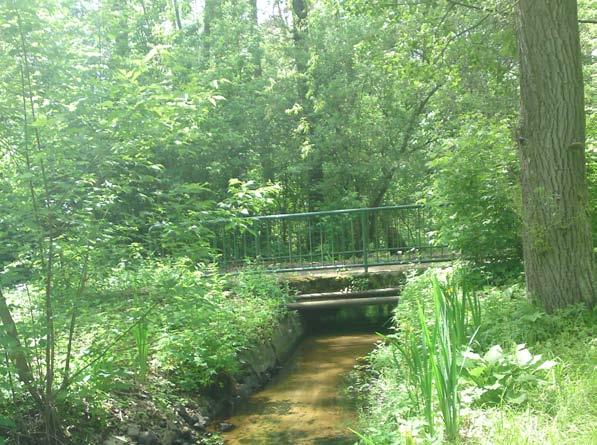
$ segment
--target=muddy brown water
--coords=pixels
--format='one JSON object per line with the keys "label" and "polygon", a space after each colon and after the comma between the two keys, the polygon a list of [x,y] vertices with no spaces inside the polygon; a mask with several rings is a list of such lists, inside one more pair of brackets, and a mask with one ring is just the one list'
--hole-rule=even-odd
{"label": "muddy brown water", "polygon": [[293,445],[297,444],[330,445],[353,444],[357,439],[348,427],[355,425],[356,415],[342,396],[342,386],[345,376],[353,367],[357,359],[364,356],[371,351],[379,337],[374,334],[359,334],[323,335],[308,337],[304,340],[281,372],[262,390],[254,395],[228,421],[237,427],[224,435],[225,443],[231,445],[241,444],[270,445]]}

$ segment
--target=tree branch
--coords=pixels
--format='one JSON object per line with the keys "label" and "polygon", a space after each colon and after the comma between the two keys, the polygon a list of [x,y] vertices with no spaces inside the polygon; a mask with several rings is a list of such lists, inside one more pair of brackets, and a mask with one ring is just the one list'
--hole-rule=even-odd
{"label": "tree branch", "polygon": [[72,346],[77,315],[78,303],[81,297],[87,281],[87,272],[89,253],[87,253],[85,257],[79,284],[74,300],[71,316],[69,330],[68,343],[62,383],[60,388],[66,388],[69,384],[70,362],[72,354]]}
{"label": "tree branch", "polygon": [[486,9],[478,6],[469,4],[468,3],[458,2],[460,1],[447,0],[448,2],[449,3],[457,6],[461,6],[466,8],[475,10],[480,11],[486,11]]}
{"label": "tree branch", "polygon": [[[432,88],[418,104],[411,114],[402,137],[400,145],[398,149],[400,154],[406,152],[411,139],[415,131],[419,116],[423,113],[429,101],[433,96],[444,84],[439,83]],[[397,166],[393,165],[390,169],[385,170],[380,181],[381,184],[378,191],[369,206],[372,207],[376,207],[380,205],[386,193],[395,174]]]}

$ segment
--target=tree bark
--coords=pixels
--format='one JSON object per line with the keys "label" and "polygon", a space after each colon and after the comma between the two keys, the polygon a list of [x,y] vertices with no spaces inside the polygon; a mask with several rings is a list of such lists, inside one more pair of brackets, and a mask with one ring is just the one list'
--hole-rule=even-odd
{"label": "tree bark", "polygon": [[253,40],[250,49],[254,65],[254,77],[257,78],[261,77],[262,73],[262,55],[260,37],[258,15],[258,11],[257,0],[250,0],[250,5],[249,3],[251,20],[253,28]]}
{"label": "tree bark", "polygon": [[177,0],[172,0],[172,4],[174,15],[176,26],[179,31],[182,30],[182,25],[179,6]]}
{"label": "tree bark", "polygon": [[14,363],[17,375],[19,379],[27,389],[30,394],[39,408],[44,408],[43,394],[36,388],[33,373],[29,364],[29,361],[21,342],[14,320],[12,317],[8,304],[1,290],[0,291],[0,318],[6,334],[8,343],[6,350],[11,361]]}
{"label": "tree bark", "polygon": [[576,0],[519,0],[517,14],[519,37],[521,105],[518,141],[521,170],[523,217],[523,249],[527,292],[532,298],[541,302],[548,311],[583,301],[592,307],[595,300],[595,289],[593,279],[593,246],[589,215],[585,152],[585,123],[583,81]]}

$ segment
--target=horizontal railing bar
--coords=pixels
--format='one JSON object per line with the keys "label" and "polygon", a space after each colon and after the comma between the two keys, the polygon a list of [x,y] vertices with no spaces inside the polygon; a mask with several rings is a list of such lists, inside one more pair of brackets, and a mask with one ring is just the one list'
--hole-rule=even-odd
{"label": "horizontal railing bar", "polygon": [[309,212],[289,214],[282,214],[258,216],[253,216],[245,217],[242,219],[257,220],[286,219],[303,218],[314,216],[324,216],[353,213],[357,214],[365,212],[384,211],[402,209],[411,209],[424,208],[425,206],[418,204],[411,204],[407,205],[401,205],[381,207],[375,207],[351,209],[332,210],[328,211]]}

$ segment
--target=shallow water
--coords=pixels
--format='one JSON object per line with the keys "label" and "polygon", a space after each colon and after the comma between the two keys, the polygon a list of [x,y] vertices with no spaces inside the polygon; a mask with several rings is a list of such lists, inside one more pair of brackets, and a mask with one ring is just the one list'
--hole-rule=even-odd
{"label": "shallow water", "polygon": [[266,388],[252,396],[238,411],[235,416],[226,421],[237,426],[234,430],[224,435],[226,444],[285,445],[305,444],[324,445],[353,444],[357,439],[347,428],[354,425],[355,414],[342,399],[341,388],[343,378],[353,367],[357,359],[371,351],[378,337],[373,334],[343,334],[308,337],[304,340],[286,366]]}

